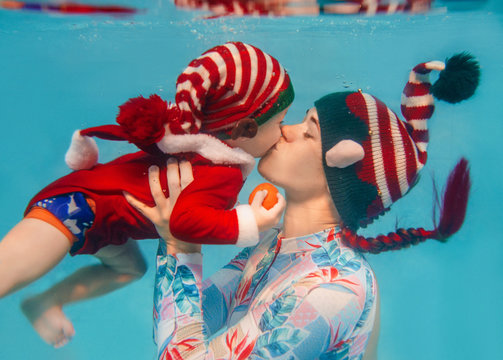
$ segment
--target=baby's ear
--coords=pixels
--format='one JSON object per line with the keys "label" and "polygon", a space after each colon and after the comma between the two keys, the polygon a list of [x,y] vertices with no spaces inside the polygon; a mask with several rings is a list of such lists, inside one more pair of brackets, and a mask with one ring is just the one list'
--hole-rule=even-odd
{"label": "baby's ear", "polygon": [[237,122],[232,130],[231,135],[231,139],[235,140],[240,137],[251,138],[253,138],[256,134],[258,130],[258,126],[254,119],[249,118],[245,118],[243,119],[242,119]]}
{"label": "baby's ear", "polygon": [[327,151],[325,155],[326,162],[329,167],[345,168],[363,159],[365,154],[363,147],[358,143],[352,140],[345,139],[340,141]]}

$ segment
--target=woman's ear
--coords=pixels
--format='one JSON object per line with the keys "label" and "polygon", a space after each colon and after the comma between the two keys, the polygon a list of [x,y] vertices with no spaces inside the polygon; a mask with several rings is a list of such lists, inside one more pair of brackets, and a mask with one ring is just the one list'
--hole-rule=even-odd
{"label": "woman's ear", "polygon": [[326,162],[329,167],[345,168],[363,159],[365,154],[363,147],[358,143],[352,140],[345,139],[340,141],[336,144],[329,150],[326,152],[325,157]]}
{"label": "woman's ear", "polygon": [[231,140],[235,140],[240,137],[251,138],[253,138],[256,134],[258,130],[258,126],[254,119],[249,118],[245,118],[243,119],[242,119],[237,122],[232,130],[231,135]]}

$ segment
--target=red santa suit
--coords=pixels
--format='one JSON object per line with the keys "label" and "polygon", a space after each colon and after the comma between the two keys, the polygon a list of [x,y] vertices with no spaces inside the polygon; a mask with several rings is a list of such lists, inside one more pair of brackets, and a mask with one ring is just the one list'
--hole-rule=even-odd
{"label": "red santa suit", "polygon": [[[252,156],[240,149],[230,147],[214,137],[204,134],[184,135],[167,137],[165,148],[179,159],[188,159],[193,167],[194,181],[182,191],[174,207],[170,220],[170,230],[175,237],[184,241],[208,244],[235,244],[239,246],[249,246],[258,242],[258,230],[252,210],[247,203],[234,208],[240,190],[247,176],[253,168],[255,162]],[[152,165],[160,166],[161,186],[167,197],[166,162],[168,156],[155,156],[141,151],[136,153],[126,155],[104,164],[99,164],[88,170],[75,171],[57,180],[46,187],[31,200],[26,210],[27,213],[36,202],[55,196],[79,191],[95,202],[96,207],[93,225],[85,234],[85,243],[78,249],[72,250],[72,254],[93,254],[101,248],[111,244],[117,245],[125,243],[129,238],[137,240],[157,238],[158,234],[153,224],[127,202],[123,194],[124,190],[151,207],[155,205],[150,190],[148,179],[148,168]]]}

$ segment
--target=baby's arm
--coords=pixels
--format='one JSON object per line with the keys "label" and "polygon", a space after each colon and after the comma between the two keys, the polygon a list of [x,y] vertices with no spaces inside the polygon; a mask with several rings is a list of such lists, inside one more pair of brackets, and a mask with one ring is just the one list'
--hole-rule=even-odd
{"label": "baby's arm", "polygon": [[[242,172],[238,167],[222,166],[201,166],[194,170],[194,181],[182,191],[173,209],[170,221],[170,229],[174,237],[189,242],[209,244],[235,244],[243,247],[255,245],[258,241],[259,231],[265,230],[278,222],[284,207],[284,201],[271,210],[257,210],[260,206],[260,198],[257,194],[257,203],[254,207],[247,204],[241,204],[232,209],[243,184]],[[262,215],[257,219],[257,214]]]}

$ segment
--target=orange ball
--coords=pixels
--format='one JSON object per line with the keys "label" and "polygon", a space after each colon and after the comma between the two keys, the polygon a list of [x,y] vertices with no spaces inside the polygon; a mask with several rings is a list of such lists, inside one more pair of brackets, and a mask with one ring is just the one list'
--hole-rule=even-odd
{"label": "orange ball", "polygon": [[279,191],[275,186],[269,183],[262,183],[255,188],[250,195],[248,200],[249,204],[251,204],[257,192],[263,190],[267,190],[267,195],[262,203],[262,206],[268,210],[272,208],[278,201],[277,196],[277,194]]}

